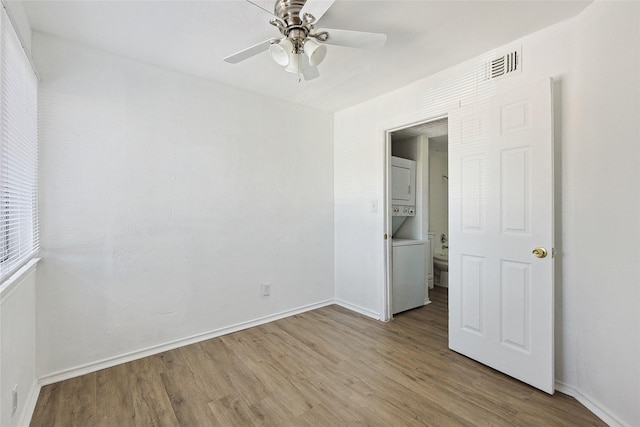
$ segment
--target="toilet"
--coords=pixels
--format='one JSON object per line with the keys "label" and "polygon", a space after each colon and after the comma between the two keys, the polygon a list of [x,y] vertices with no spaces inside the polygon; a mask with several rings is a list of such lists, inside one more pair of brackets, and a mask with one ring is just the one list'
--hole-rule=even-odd
{"label": "toilet", "polygon": [[434,270],[435,284],[442,287],[448,287],[448,253],[435,253],[433,259]]}

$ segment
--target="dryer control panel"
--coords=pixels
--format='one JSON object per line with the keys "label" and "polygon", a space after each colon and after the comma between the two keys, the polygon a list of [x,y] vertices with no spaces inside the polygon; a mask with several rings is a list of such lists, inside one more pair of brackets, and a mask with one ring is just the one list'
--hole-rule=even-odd
{"label": "dryer control panel", "polygon": [[393,205],[392,206],[392,216],[415,216],[415,206]]}

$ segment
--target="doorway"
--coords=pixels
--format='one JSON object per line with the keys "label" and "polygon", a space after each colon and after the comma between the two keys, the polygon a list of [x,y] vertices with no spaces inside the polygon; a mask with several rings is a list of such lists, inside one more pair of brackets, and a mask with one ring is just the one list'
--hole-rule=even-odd
{"label": "doorway", "polygon": [[[429,292],[435,285],[446,286],[448,245],[448,127],[448,120],[445,115],[387,132],[387,214],[388,234],[386,263],[387,271],[387,320],[405,310],[430,304]],[[408,245],[413,245],[415,252],[421,244],[423,252],[409,253]],[[412,303],[407,304],[408,293],[414,295]],[[424,298],[419,301],[417,296],[418,290]],[[438,260],[434,270],[434,255]],[[404,170],[409,171],[414,168],[413,174]]]}

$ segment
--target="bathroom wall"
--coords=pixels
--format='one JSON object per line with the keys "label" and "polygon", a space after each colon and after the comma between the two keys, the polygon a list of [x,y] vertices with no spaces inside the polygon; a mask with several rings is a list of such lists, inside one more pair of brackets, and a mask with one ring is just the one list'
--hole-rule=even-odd
{"label": "bathroom wall", "polygon": [[434,246],[434,255],[447,253],[440,240],[442,234],[448,235],[448,180],[443,176],[448,176],[448,153],[429,149],[429,231],[436,233],[436,240]]}
{"label": "bathroom wall", "polygon": [[[279,101],[113,55],[39,33],[33,33],[33,52],[40,75],[40,206],[42,261],[37,270],[37,344],[38,376],[49,382],[204,338],[333,302],[333,143],[332,114]],[[271,296],[261,296],[261,283],[271,282]]]}

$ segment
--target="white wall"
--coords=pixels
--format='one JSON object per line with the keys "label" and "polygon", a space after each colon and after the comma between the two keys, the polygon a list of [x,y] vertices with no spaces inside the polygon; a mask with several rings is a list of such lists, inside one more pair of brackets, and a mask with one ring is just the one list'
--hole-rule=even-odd
{"label": "white wall", "polygon": [[[37,32],[33,38],[33,52],[42,80],[40,88],[40,217],[43,260],[37,271],[38,375],[50,381],[107,363],[189,337],[333,301],[333,224],[332,115],[270,99],[72,44]],[[272,283],[270,297],[261,296],[261,283]]]}
{"label": "white wall", "polygon": [[[618,4],[596,3],[582,14],[576,23],[578,35],[575,48],[577,77],[580,92],[570,105],[572,120],[568,125],[575,137],[563,163],[575,174],[568,190],[573,195],[574,215],[565,221],[572,224],[565,241],[573,243],[565,258],[565,270],[570,276],[566,279],[570,292],[565,299],[574,307],[572,327],[564,335],[575,337],[575,357],[564,364],[576,363],[575,386],[587,397],[599,402],[629,425],[640,426],[640,108],[640,2]],[[624,58],[624,65],[611,72],[602,58]]]}
{"label": "white wall", "polygon": [[[611,424],[640,425],[640,307],[639,282],[640,238],[639,115],[640,4],[633,2],[596,2],[575,18],[519,40],[507,47],[522,45],[524,69],[521,74],[502,80],[497,86],[507,88],[549,77],[554,77],[554,109],[556,152],[556,246],[558,250],[556,281],[556,377],[562,389],[575,395]],[[476,65],[493,56],[489,54],[365,103],[337,113],[334,118],[335,218],[335,276],[337,297],[374,316],[381,315],[384,284],[384,209],[374,216],[367,209],[369,199],[383,199],[384,167],[384,131],[440,115],[462,102],[485,95],[480,87],[463,88],[460,83],[477,69]],[[619,66],[611,66],[611,58],[622,58]]]}
{"label": "white wall", "polygon": [[[0,293],[0,426],[7,427],[22,425],[26,417],[30,416],[38,389],[36,382],[36,284],[36,279],[35,267],[22,269],[18,280],[5,282]],[[16,412],[12,416],[12,391],[16,385],[18,392],[18,404]]]}

